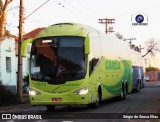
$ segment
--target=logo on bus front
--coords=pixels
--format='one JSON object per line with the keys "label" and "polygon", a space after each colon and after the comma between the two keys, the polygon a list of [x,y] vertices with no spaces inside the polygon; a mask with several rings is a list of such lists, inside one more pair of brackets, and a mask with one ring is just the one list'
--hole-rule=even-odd
{"label": "logo on bus front", "polygon": [[51,40],[43,40],[42,43],[51,43],[53,41]]}

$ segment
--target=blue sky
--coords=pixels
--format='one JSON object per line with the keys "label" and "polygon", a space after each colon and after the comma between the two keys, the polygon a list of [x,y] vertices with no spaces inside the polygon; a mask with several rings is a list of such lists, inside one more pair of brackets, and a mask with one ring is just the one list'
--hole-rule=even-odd
{"label": "blue sky", "polygon": [[[143,45],[145,41],[149,39],[150,38],[155,38],[156,40],[160,40],[159,28],[160,26],[160,1],[158,0],[144,0],[49,0],[46,4],[37,11],[27,18],[24,22],[24,32],[26,33],[36,28],[41,27],[45,27],[56,23],[63,22],[73,22],[86,24],[98,29],[98,30],[105,31],[105,25],[100,24],[98,23],[98,19],[102,19],[107,18],[115,19],[115,24],[113,25],[114,29],[115,32],[119,32],[127,38],[136,38],[135,43]],[[18,35],[18,30],[17,25],[18,27],[19,13],[19,9],[17,9],[16,8],[19,4],[19,0],[13,0],[13,2],[9,5],[9,11],[7,15],[7,21],[8,25],[7,27],[13,34]],[[25,16],[26,17],[42,4],[48,0],[24,0],[24,4]],[[148,26],[132,26],[131,20],[131,16],[134,14],[140,14],[138,13],[143,13],[147,15],[148,17]],[[16,9],[11,10],[10,9],[14,7],[16,7],[14,8]],[[114,35],[114,33],[113,33],[109,35]]]}

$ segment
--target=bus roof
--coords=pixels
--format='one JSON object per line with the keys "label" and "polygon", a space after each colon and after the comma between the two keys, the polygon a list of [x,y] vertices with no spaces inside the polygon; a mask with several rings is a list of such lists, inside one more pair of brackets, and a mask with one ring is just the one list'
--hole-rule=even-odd
{"label": "bus roof", "polygon": [[93,28],[86,25],[75,23],[57,23],[59,24],[55,24],[50,26],[44,30],[40,31],[36,37],[37,38],[52,36],[80,36],[85,37],[87,36],[89,32],[96,31],[97,31],[97,30]]}

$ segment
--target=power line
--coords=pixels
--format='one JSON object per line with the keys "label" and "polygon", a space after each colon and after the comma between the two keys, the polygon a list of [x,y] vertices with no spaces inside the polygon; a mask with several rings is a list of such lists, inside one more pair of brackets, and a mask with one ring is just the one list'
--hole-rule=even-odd
{"label": "power line", "polygon": [[68,7],[69,5],[71,9],[73,9],[72,13],[73,12],[78,12],[78,15],[79,13],[82,17],[82,15],[88,17],[90,17],[88,16],[92,17],[94,16],[90,16],[90,15],[80,9],[79,9],[71,4],[65,0],[66,1],[62,0],[64,2],[67,4],[68,4]]}
{"label": "power line", "polygon": [[[95,15],[95,11],[92,10],[87,7],[83,4],[82,3],[81,1],[77,0],[74,2],[79,2],[77,3],[81,4],[81,6],[87,10],[86,13],[87,11],[95,17],[98,17],[96,16]],[[99,15],[98,14],[98,16],[99,16]]]}
{"label": "power line", "polygon": [[38,10],[48,2],[51,0],[48,0],[45,2],[32,12],[25,18],[23,19],[25,20]]}

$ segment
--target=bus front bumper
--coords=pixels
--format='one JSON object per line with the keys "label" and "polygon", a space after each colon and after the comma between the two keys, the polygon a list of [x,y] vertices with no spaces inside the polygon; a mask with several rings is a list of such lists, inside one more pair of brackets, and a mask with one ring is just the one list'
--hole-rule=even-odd
{"label": "bus front bumper", "polygon": [[30,103],[33,105],[84,105],[88,104],[88,94],[81,94],[65,93],[55,93],[57,94],[49,93],[42,93],[38,95],[29,95],[30,99]]}

